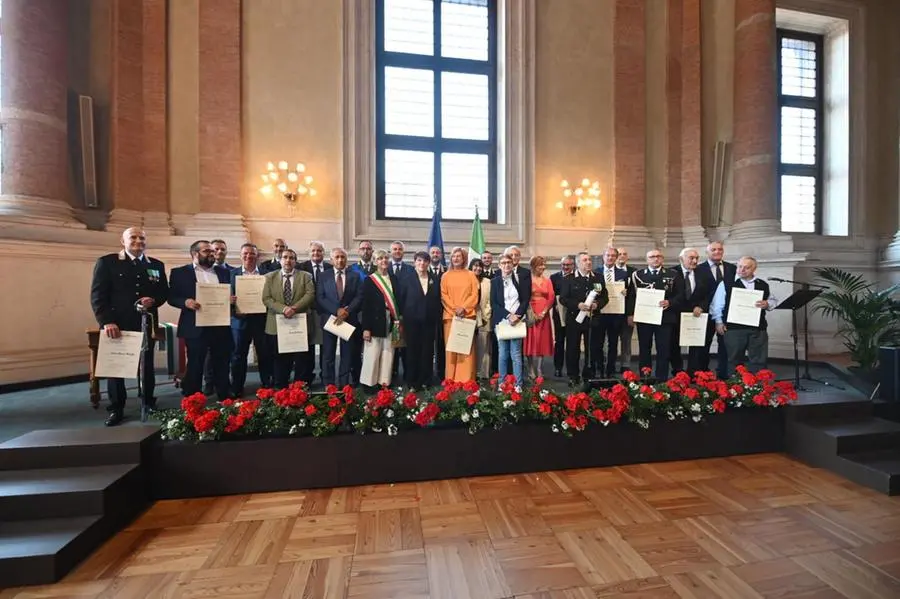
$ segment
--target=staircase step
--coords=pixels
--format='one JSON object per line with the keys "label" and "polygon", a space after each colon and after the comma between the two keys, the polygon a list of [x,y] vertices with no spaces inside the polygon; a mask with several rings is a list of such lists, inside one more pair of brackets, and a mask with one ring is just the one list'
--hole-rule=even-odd
{"label": "staircase step", "polygon": [[102,516],[82,516],[84,517],[10,522],[0,522],[0,588],[16,586],[51,583],[57,581],[105,539]]}
{"label": "staircase step", "polygon": [[799,401],[790,405],[786,412],[788,418],[807,421],[817,419],[856,419],[868,417],[879,414],[873,414],[873,402],[864,396],[856,396],[845,393],[837,393],[833,394],[823,393],[813,394],[803,394]]}
{"label": "staircase step", "polygon": [[827,445],[833,446],[833,453],[839,455],[869,451],[873,451],[900,448],[900,423],[873,417],[855,419],[812,421],[795,423],[801,427],[806,427],[814,434],[818,434],[823,437]]}
{"label": "staircase step", "polygon": [[61,518],[102,514],[108,501],[118,499],[123,492],[134,491],[140,492],[140,487],[143,483],[138,464],[117,464],[91,467],[0,471],[0,518],[6,521],[42,518]]}
{"label": "staircase step", "polygon": [[141,462],[142,452],[146,451],[158,431],[158,426],[139,425],[118,427],[48,430],[33,431],[0,444],[0,470],[19,470],[106,465],[113,464],[135,464]]}
{"label": "staircase step", "polygon": [[839,466],[845,468],[849,474],[840,473],[854,481],[890,495],[900,495],[900,448],[896,449],[855,453],[843,455],[839,458],[844,463]]}

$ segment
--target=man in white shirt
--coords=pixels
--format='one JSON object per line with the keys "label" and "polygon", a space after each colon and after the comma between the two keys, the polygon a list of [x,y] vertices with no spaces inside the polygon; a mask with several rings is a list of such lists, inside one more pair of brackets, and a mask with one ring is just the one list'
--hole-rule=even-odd
{"label": "man in white shirt", "polygon": [[[744,358],[747,354],[746,364],[749,371],[755,372],[767,367],[768,343],[766,312],[774,309],[779,301],[771,295],[768,283],[755,276],[757,262],[754,257],[744,256],[739,261],[737,267],[737,278],[732,280],[726,279],[719,283],[714,294],[710,308],[710,317],[715,323],[717,334],[723,335],[728,355],[728,365],[732,372],[737,365],[745,362]],[[756,301],[755,307],[760,309],[759,325],[753,326],[727,322],[733,287],[763,291],[762,300]]]}

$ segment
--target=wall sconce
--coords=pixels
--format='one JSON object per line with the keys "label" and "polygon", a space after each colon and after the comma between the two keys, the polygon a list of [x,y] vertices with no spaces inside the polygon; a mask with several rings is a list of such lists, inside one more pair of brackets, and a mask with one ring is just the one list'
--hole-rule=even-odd
{"label": "wall sconce", "polygon": [[588,178],[583,178],[579,187],[572,188],[567,180],[562,180],[560,184],[564,200],[559,201],[555,204],[557,209],[566,209],[573,218],[580,210],[586,207],[599,208],[601,204],[600,198],[601,192],[599,182],[595,181],[591,182]]}
{"label": "wall sconce", "polygon": [[270,161],[267,165],[267,172],[261,176],[264,185],[259,190],[265,195],[270,195],[276,190],[283,195],[286,200],[292,204],[301,196],[316,196],[316,191],[313,187],[313,176],[306,174],[306,167],[304,163],[297,163],[295,169],[290,169],[287,161],[280,161],[276,165]]}

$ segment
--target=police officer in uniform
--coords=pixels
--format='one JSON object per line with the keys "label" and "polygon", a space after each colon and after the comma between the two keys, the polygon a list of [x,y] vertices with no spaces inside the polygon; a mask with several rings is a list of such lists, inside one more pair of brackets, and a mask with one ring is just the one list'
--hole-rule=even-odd
{"label": "police officer in uniform", "polygon": [[[141,228],[133,227],[124,231],[121,241],[123,248],[120,252],[103,256],[95,262],[91,287],[91,305],[102,334],[112,338],[118,338],[121,331],[142,331],[142,320],[145,313],[148,318],[148,337],[145,341],[146,349],[143,353],[141,366],[144,403],[150,409],[155,407],[154,387],[155,383],[152,338],[155,334],[158,321],[158,308],[168,300],[168,285],[164,264],[160,261],[146,256],[146,234]],[[106,426],[116,426],[122,421],[126,395],[124,379],[109,378],[107,384],[109,403]]]}
{"label": "police officer in uniform", "polygon": [[656,358],[654,377],[659,380],[667,380],[673,332],[675,327],[680,325],[680,314],[685,295],[683,278],[680,272],[663,267],[664,254],[657,248],[646,253],[648,268],[634,271],[631,276],[631,283],[626,300],[626,312],[628,325],[633,325],[637,290],[642,288],[664,290],[664,299],[659,302],[663,310],[661,325],[637,323],[639,346],[639,364],[641,369],[651,367],[651,353],[655,340]]}

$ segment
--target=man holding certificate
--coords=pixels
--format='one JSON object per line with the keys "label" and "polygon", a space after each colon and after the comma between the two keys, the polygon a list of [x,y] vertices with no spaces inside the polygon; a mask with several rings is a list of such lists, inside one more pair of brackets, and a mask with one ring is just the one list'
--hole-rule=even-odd
{"label": "man holding certificate", "polygon": [[[316,301],[316,308],[323,330],[322,357],[322,382],[326,386],[336,383],[339,387],[350,384],[351,366],[355,354],[361,352],[360,344],[361,334],[356,331],[362,299],[361,291],[362,281],[357,274],[347,267],[348,257],[344,248],[332,248],[331,253],[332,270],[325,270],[315,285]],[[340,343],[340,364],[335,377],[337,344]]]}
{"label": "man holding certificate", "polygon": [[169,303],[174,307],[181,309],[178,324],[178,336],[185,339],[187,354],[186,372],[182,385],[183,395],[188,396],[201,390],[205,359],[209,352],[212,365],[215,391],[220,401],[230,397],[229,364],[232,347],[231,320],[231,305],[232,301],[229,271],[225,268],[217,266],[211,244],[205,240],[197,240],[189,247],[193,263],[171,270],[171,285]]}
{"label": "man holding certificate", "polygon": [[[603,278],[605,286],[608,292],[609,301],[601,310],[597,318],[599,324],[595,335],[592,336],[592,351],[595,372],[600,376],[612,379],[615,375],[618,347],[622,329],[625,324],[625,312],[627,292],[630,282],[630,278],[627,269],[617,267],[618,251],[615,247],[608,247],[605,251],[603,257],[603,265],[595,270],[596,274]],[[606,356],[604,361],[604,344],[607,344]]]}
{"label": "man holding certificate", "polygon": [[[693,248],[685,248],[679,253],[680,264],[678,271],[684,282],[684,300],[681,306],[681,322],[673,330],[670,360],[674,374],[685,369],[681,349],[682,345],[688,346],[688,365],[687,372],[692,375],[701,368],[705,347],[706,323],[708,319],[708,314],[710,293],[707,287],[707,279],[698,275],[696,270],[699,260],[699,252]],[[689,333],[700,333],[700,340],[689,338]],[[684,337],[682,341],[682,329],[685,329]]]}
{"label": "man holding certificate", "polygon": [[281,253],[281,269],[267,274],[263,292],[263,301],[268,311],[266,327],[266,334],[274,338],[272,345],[276,350],[274,369],[274,385],[276,389],[287,387],[292,369],[295,382],[302,379],[309,349],[309,319],[314,316],[315,290],[311,274],[296,269],[297,257],[295,250],[287,249]]}
{"label": "man holding certificate", "polygon": [[639,365],[641,369],[652,367],[652,350],[655,342],[656,356],[654,375],[658,380],[668,379],[669,359],[672,343],[673,329],[680,323],[680,309],[684,299],[684,280],[677,272],[663,267],[664,256],[659,249],[652,249],[646,255],[648,267],[632,273],[632,285],[628,295],[626,311],[629,324],[636,323],[639,345]]}
{"label": "man holding certificate", "polygon": [[232,270],[231,275],[232,292],[236,298],[232,313],[231,326],[234,348],[231,360],[231,377],[232,391],[235,398],[241,397],[244,392],[250,343],[254,345],[261,384],[265,387],[271,387],[273,383],[274,360],[272,354],[272,347],[267,338],[265,332],[267,310],[262,301],[262,293],[265,281],[259,270],[258,260],[259,254],[257,247],[249,242],[241,246],[241,266]]}
{"label": "man holding certificate", "polygon": [[[592,367],[593,362],[591,349],[593,336],[599,334],[599,321],[597,317],[602,309],[609,301],[608,292],[603,279],[592,270],[592,256],[586,252],[581,252],[576,256],[577,269],[573,277],[562,288],[562,302],[566,309],[566,352],[567,372],[571,386],[577,385],[580,377],[586,379],[592,378],[594,374]],[[579,364],[582,344],[584,348],[584,362],[580,371]]]}
{"label": "man holding certificate", "polygon": [[[124,231],[121,239],[122,251],[100,257],[95,264],[91,286],[91,305],[96,319],[101,328],[101,334],[110,339],[119,339],[122,331],[141,332],[144,313],[150,319],[150,336],[154,335],[158,323],[157,308],[168,300],[168,286],[164,264],[158,260],[146,256],[146,233],[135,226]],[[107,426],[117,426],[123,419],[126,392],[124,378],[107,378],[107,390],[109,401]],[[143,363],[141,368],[144,404],[152,409],[155,405],[154,389],[155,383],[152,339],[145,339],[149,347],[143,354]]]}
{"label": "man holding certificate", "polygon": [[715,321],[717,333],[724,336],[725,345],[728,353],[728,366],[732,372],[737,365],[745,362],[745,354],[747,355],[746,366],[752,373],[767,367],[768,343],[766,312],[775,308],[778,302],[771,294],[768,284],[755,276],[757,262],[753,257],[745,256],[738,261],[736,280],[723,280],[716,289],[710,309],[710,317]]}

